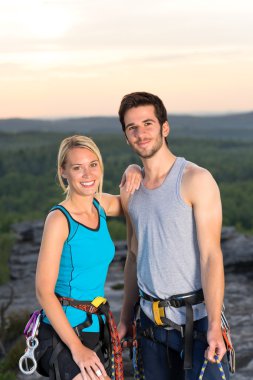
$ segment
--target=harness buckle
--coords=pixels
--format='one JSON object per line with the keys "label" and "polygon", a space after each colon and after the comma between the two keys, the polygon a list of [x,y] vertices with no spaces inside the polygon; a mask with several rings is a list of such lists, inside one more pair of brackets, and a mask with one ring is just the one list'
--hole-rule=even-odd
{"label": "harness buckle", "polygon": [[107,301],[107,299],[103,297],[99,296],[95,298],[94,298],[92,302],[91,300],[91,303],[94,307],[99,308],[100,305],[101,307],[101,305],[106,303]]}
{"label": "harness buckle", "polygon": [[78,326],[76,326],[73,328],[79,338],[81,338],[81,334],[79,329]]}
{"label": "harness buckle", "polygon": [[60,302],[62,306],[69,306],[70,304],[70,302],[68,300],[62,299]]}
{"label": "harness buckle", "polygon": [[160,326],[163,326],[164,324],[161,319],[161,317],[165,317],[165,311],[164,307],[160,307],[159,305],[160,301],[154,301],[152,305],[154,319],[156,324]]}

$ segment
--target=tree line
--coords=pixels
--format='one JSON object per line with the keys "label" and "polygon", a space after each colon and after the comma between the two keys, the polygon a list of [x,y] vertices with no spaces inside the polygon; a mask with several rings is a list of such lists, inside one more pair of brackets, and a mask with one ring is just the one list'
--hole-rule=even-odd
{"label": "tree line", "polygon": [[[51,207],[62,200],[64,196],[57,182],[56,175],[57,164],[56,160],[59,143],[67,135],[54,133],[31,133],[14,134],[0,133],[0,241],[1,260],[7,260],[13,238],[10,233],[11,224],[21,221],[28,220],[44,219]],[[220,188],[223,206],[223,226],[234,225],[238,230],[248,233],[253,233],[253,151],[251,142],[207,140],[179,138],[171,138],[169,142],[171,150],[178,156],[182,156],[210,170],[217,182]],[[137,156],[131,150],[124,140],[124,136],[116,134],[92,135],[102,154],[105,168],[104,191],[118,195],[121,176],[128,164],[133,163],[140,163]],[[124,218],[110,220],[109,224],[112,237],[116,240],[125,238]]]}

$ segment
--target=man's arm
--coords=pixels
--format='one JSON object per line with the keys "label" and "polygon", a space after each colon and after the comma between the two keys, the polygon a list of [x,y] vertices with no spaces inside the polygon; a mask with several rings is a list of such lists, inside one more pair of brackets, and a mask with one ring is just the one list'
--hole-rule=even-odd
{"label": "man's arm", "polygon": [[221,313],[224,295],[224,275],[222,251],[221,252],[220,241],[222,221],[222,210],[219,190],[217,185],[210,173],[206,170],[196,166],[190,166],[186,171],[182,186],[182,197],[192,205],[196,224],[198,241],[200,252],[201,278],[208,318],[208,327],[207,338],[209,346],[206,352],[206,356],[208,360],[213,361],[214,353],[218,354],[221,360],[226,351],[221,329]]}
{"label": "man's arm", "polygon": [[123,187],[121,189],[121,200],[124,212],[126,217],[127,227],[127,240],[128,250],[127,257],[124,270],[124,293],[123,304],[121,312],[120,321],[118,326],[119,338],[122,339],[126,334],[130,332],[131,324],[132,324],[134,307],[138,299],[138,293],[137,276],[136,265],[137,245],[137,241],[135,233],[127,211],[129,195]]}

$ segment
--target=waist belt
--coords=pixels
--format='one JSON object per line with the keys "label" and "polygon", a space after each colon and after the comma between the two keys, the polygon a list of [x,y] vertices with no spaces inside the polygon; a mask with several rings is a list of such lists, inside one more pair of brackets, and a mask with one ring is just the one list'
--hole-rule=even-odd
{"label": "waist belt", "polygon": [[[122,351],[121,344],[119,338],[115,321],[112,313],[110,310],[109,304],[106,298],[102,297],[97,297],[91,301],[81,301],[70,298],[57,295],[58,299],[63,306],[71,306],[78,309],[86,312],[88,317],[86,321],[79,325],[74,328],[78,335],[80,334],[80,330],[92,324],[91,314],[95,314],[99,316],[100,332],[104,331],[103,330],[101,325],[103,323],[101,315],[104,315],[106,319],[106,324],[109,330],[110,340],[112,350],[110,350],[111,362],[111,378],[117,380],[124,380],[123,366],[122,355]],[[103,337],[104,339],[104,332]]]}
{"label": "waist belt", "polygon": [[[193,335],[193,310],[192,306],[205,302],[204,301],[203,289],[199,289],[199,290],[192,292],[175,295],[163,300],[158,298],[153,297],[140,290],[140,296],[144,299],[148,301],[152,302],[152,308],[154,320],[156,325],[164,327],[171,327],[176,330],[180,331],[181,335],[184,339],[184,369],[192,369],[192,357]],[[165,316],[165,308],[169,306],[177,308],[184,306],[186,307],[186,325],[180,325],[175,323]]]}

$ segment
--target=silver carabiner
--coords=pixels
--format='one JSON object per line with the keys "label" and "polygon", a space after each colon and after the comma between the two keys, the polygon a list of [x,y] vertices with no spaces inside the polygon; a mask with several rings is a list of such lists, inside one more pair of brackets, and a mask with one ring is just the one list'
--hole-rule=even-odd
{"label": "silver carabiner", "polygon": [[26,342],[27,348],[25,353],[19,360],[19,365],[20,371],[24,374],[29,375],[35,372],[37,368],[37,363],[34,354],[35,349],[37,348],[39,343],[37,338],[31,336],[27,338]]}

